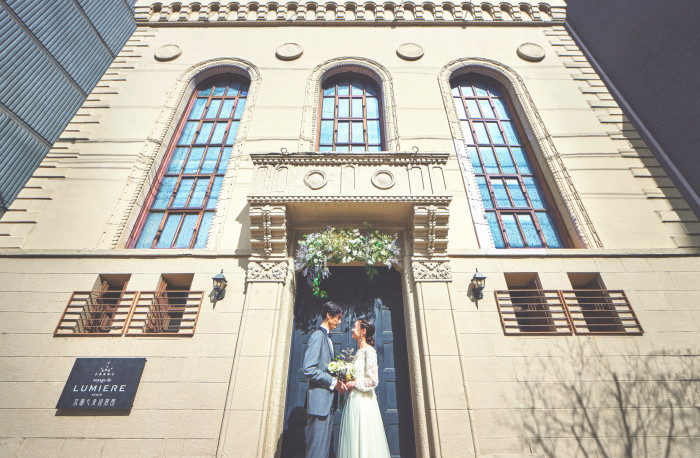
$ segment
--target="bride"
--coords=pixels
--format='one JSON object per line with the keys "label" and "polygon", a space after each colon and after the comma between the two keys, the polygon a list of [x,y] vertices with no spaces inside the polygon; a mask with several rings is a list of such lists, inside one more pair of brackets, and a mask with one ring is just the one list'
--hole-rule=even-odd
{"label": "bride", "polygon": [[346,382],[347,387],[350,392],[341,419],[338,452],[338,458],[390,457],[390,453],[378,403],[376,398],[375,389],[378,384],[378,369],[377,356],[374,346],[375,325],[371,320],[363,318],[357,320],[352,331],[352,338],[356,340],[358,345],[355,362],[355,381]]}

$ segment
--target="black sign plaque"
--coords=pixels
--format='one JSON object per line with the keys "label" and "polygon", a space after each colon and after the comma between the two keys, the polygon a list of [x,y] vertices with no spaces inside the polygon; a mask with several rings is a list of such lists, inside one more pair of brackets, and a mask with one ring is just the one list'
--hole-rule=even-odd
{"label": "black sign plaque", "polygon": [[133,402],[147,358],[76,358],[75,362],[56,407],[57,409],[76,410],[110,410],[129,409],[133,406]]}

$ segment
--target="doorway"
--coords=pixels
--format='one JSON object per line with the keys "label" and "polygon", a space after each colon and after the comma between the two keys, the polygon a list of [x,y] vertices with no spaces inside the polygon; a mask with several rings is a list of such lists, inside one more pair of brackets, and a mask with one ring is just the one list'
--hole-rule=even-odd
{"label": "doorway", "polygon": [[[341,325],[331,334],[336,354],[349,347],[355,349],[355,342],[350,336],[352,327],[357,318],[368,317],[374,320],[376,329],[375,336],[379,368],[379,383],[376,392],[392,457],[411,457],[416,455],[407,349],[401,282],[401,275],[396,271],[381,267],[373,280],[369,282],[364,267],[331,267],[331,276],[323,281],[323,287],[328,293],[328,298],[318,298],[313,295],[306,279],[298,273],[287,385],[281,457],[305,457],[307,430],[307,417],[305,408],[307,380],[301,372],[301,366],[311,333],[317,329],[321,322],[320,311],[322,304],[329,299],[345,307]],[[333,439],[331,457],[335,456],[342,410],[342,403],[334,416]]]}

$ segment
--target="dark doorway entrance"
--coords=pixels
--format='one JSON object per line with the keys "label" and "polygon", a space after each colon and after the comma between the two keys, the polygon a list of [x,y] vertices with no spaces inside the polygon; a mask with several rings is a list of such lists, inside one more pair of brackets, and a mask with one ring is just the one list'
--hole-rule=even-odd
{"label": "dark doorway entrance", "polygon": [[[355,348],[355,341],[350,338],[350,330],[358,317],[371,317],[375,322],[376,330],[375,339],[380,371],[379,384],[376,392],[392,457],[411,457],[416,455],[412,413],[412,409],[400,273],[381,267],[376,277],[370,282],[367,278],[364,267],[331,267],[331,277],[323,281],[323,287],[328,293],[328,298],[321,299],[312,295],[311,289],[303,276],[298,274],[286,399],[282,457],[304,457],[306,444],[306,420],[305,402],[307,387],[307,380],[300,371],[309,336],[320,324],[319,312],[323,303],[330,299],[342,305],[346,309],[340,327],[333,332],[332,337],[336,353],[348,347]],[[335,413],[332,458],[335,454],[342,412],[342,407]]]}

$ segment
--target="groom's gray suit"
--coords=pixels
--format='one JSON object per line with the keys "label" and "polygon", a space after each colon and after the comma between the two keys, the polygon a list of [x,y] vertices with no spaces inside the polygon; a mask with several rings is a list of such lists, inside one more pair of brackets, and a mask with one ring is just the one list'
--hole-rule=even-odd
{"label": "groom's gray suit", "polygon": [[309,415],[309,435],[307,447],[307,458],[327,458],[329,453],[331,443],[333,416],[337,406],[338,392],[330,389],[334,379],[326,370],[327,366],[333,359],[332,343],[323,327],[313,333],[309,340],[303,363],[303,374],[309,378],[307,397],[307,411]]}

